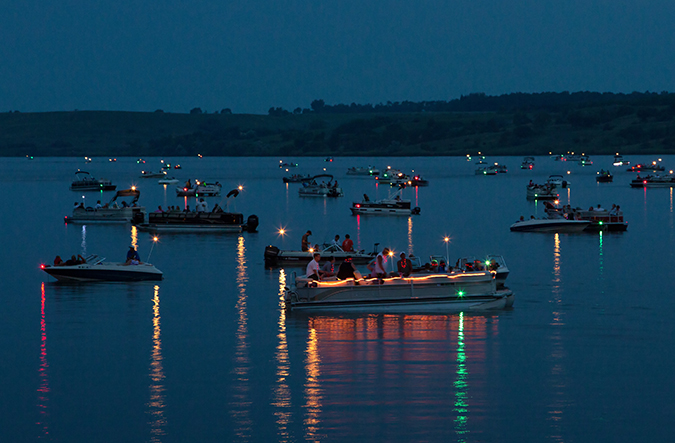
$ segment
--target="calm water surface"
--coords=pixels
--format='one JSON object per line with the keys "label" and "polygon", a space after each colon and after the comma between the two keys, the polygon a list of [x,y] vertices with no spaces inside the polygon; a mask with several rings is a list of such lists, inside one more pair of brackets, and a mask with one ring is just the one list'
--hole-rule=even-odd
{"label": "calm water surface", "polygon": [[[84,194],[87,207],[114,194],[76,193],[67,189],[78,167],[114,181],[120,189],[136,184],[141,189],[141,203],[151,211],[159,205],[185,205],[172,188],[138,177],[141,169],[159,169],[159,158],[149,158],[144,166],[127,157],[111,163],[101,157],[86,165],[80,158],[3,159],[0,163],[0,185],[5,191],[6,210],[0,215],[5,258],[0,281],[0,376],[0,441],[116,442],[329,441],[593,442],[672,441],[675,421],[674,396],[675,348],[672,272],[674,235],[673,190],[668,189],[635,190],[628,186],[633,175],[611,166],[611,157],[594,157],[595,165],[587,168],[539,157],[533,172],[518,169],[522,158],[489,158],[509,166],[509,174],[492,177],[474,176],[475,165],[462,158],[319,159],[291,158],[301,166],[290,172],[335,174],[346,197],[332,200],[298,198],[296,184],[283,185],[276,158],[179,158],[175,177],[221,181],[226,191],[242,184],[244,190],[229,208],[261,219],[258,233],[218,235],[164,235],[153,248],[149,236],[127,225],[65,225],[62,218]],[[283,310],[281,292],[294,269],[265,270],[262,258],[266,244],[296,250],[306,229],[313,230],[312,242],[320,242],[349,233],[360,249],[372,250],[374,243],[423,256],[446,253],[442,237],[449,234],[451,262],[462,255],[504,254],[511,272],[507,282],[517,295],[514,309],[486,314],[458,313],[443,315],[301,315]],[[560,201],[581,207],[620,204],[629,223],[628,232],[572,235],[511,233],[508,228],[520,215],[541,214],[541,209],[525,199],[525,186],[530,179],[541,182],[554,173],[564,173],[572,184]],[[38,268],[58,255],[97,253],[115,262],[123,259],[129,244],[137,244],[140,253],[165,273],[162,283],[57,284]],[[431,181],[429,187],[403,191],[423,212],[417,217],[352,217],[348,207],[365,192],[373,198],[386,196],[388,189],[364,177],[346,176],[347,167],[369,165],[413,168]],[[615,172],[615,182],[597,185],[593,176],[602,166]],[[662,157],[666,167],[675,167],[675,157]],[[289,232],[282,237],[276,231],[282,226]],[[210,208],[221,198],[209,198]]]}

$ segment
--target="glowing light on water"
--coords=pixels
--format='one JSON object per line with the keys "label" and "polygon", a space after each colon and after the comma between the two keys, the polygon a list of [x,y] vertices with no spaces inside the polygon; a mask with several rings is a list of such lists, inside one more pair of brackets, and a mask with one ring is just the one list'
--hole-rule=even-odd
{"label": "glowing light on water", "polygon": [[281,437],[280,441],[290,441],[290,437],[288,426],[291,421],[292,415],[291,390],[287,380],[290,374],[290,361],[286,331],[286,311],[284,299],[284,293],[286,285],[286,274],[283,268],[279,270],[279,300],[278,307],[279,311],[278,330],[277,336],[278,342],[275,353],[276,367],[276,384],[273,390],[273,399],[271,404],[275,409],[275,413],[277,429],[277,435]]}
{"label": "glowing light on water", "polygon": [[467,382],[468,374],[466,359],[464,329],[464,319],[463,312],[459,312],[459,318],[457,344],[457,365],[455,383],[454,381],[455,401],[453,411],[457,414],[454,420],[454,427],[458,442],[466,442],[468,415],[468,384]]}
{"label": "glowing light on water", "polygon": [[161,342],[161,330],[159,286],[155,284],[154,288],[153,305],[153,346],[151,354],[150,375],[151,383],[149,388],[150,392],[150,400],[148,404],[148,412],[151,417],[150,425],[151,427],[151,442],[161,442],[161,436],[165,435],[166,419],[164,415],[165,403],[165,388],[164,383],[165,375],[163,371],[163,360]]}
{"label": "glowing light on water", "polygon": [[250,414],[251,401],[249,397],[250,391],[250,379],[249,372],[250,366],[248,324],[246,284],[248,280],[245,241],[243,236],[238,237],[236,252],[237,271],[236,280],[239,294],[235,309],[238,313],[234,361],[233,399],[230,404],[231,408],[230,413],[234,421],[235,427],[234,431],[238,438],[244,440],[250,440],[251,434],[252,420]]}

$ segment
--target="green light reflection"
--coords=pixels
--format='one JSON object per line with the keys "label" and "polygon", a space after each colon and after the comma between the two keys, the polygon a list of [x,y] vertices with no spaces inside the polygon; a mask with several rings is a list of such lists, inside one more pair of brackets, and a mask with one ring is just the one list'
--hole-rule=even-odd
{"label": "green light reflection", "polygon": [[454,421],[455,427],[455,432],[458,437],[457,442],[466,442],[465,436],[469,433],[466,427],[468,420],[468,385],[467,381],[468,375],[468,371],[466,365],[466,356],[464,338],[464,322],[463,313],[459,313],[459,319],[457,345],[457,377],[454,383],[455,393],[455,401],[453,410],[457,415]]}

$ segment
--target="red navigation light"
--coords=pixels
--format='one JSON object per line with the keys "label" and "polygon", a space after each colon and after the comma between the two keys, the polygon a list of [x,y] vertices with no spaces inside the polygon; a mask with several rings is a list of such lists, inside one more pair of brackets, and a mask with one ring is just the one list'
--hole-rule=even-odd
{"label": "red navigation light", "polygon": [[362,206],[360,204],[356,204],[355,206],[356,208],[360,208]]}
{"label": "red navigation light", "polygon": [[647,184],[647,181],[645,180],[644,179],[643,184]]}
{"label": "red navigation light", "polygon": [[41,269],[45,269],[45,265],[43,264],[41,264],[40,267]]}

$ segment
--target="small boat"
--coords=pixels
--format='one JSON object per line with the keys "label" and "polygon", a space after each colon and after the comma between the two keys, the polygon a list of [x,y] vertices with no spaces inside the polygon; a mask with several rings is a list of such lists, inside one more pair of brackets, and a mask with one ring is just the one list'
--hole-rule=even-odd
{"label": "small boat", "polygon": [[251,232],[255,232],[258,225],[258,217],[254,215],[249,216],[245,222],[242,213],[218,212],[171,211],[167,212],[152,212],[148,214],[148,223],[134,223],[139,230],[152,232],[177,233],[185,232],[190,233],[200,232],[219,233],[230,232],[239,233],[244,231]]}
{"label": "small boat", "polygon": [[611,182],[613,181],[613,177],[611,173],[607,170],[601,169],[600,171],[596,173],[596,181],[599,183],[606,183]]}
{"label": "small boat", "polygon": [[[259,222],[257,215],[251,215],[244,221],[244,214],[224,211],[217,203],[212,212],[200,211],[181,211],[153,212],[148,214],[147,223],[140,219],[133,221],[137,228],[144,231],[178,233],[186,232],[190,233],[201,232],[215,233],[230,232],[256,232]],[[240,190],[234,189],[228,193],[226,198],[236,198]]]}
{"label": "small boat", "polygon": [[583,155],[579,158],[578,163],[579,165],[584,166],[588,166],[593,165],[593,162],[590,158],[590,156],[584,155]]}
{"label": "small boat", "polygon": [[141,173],[140,178],[162,178],[166,176],[166,171],[162,170],[155,172],[142,170]]}
{"label": "small boat", "polygon": [[283,177],[282,179],[284,183],[300,183],[304,181],[311,181],[312,177],[308,174],[306,175],[294,174],[290,175],[292,176]]}
{"label": "small boat", "polygon": [[179,164],[177,164],[172,167],[175,169],[182,169],[182,166]]}
{"label": "small boat", "polygon": [[346,171],[347,175],[353,175],[374,176],[378,176],[380,173],[379,169],[375,168],[371,166],[366,167],[368,168],[362,167],[351,167]]}
{"label": "small boat", "polygon": [[510,230],[513,232],[543,232],[548,233],[552,232],[563,233],[569,233],[582,232],[585,228],[589,226],[591,222],[587,220],[569,220],[562,217],[552,216],[548,216],[544,218],[532,218],[528,220],[524,219],[518,221],[510,226]]}
{"label": "small boat", "polygon": [[75,191],[112,191],[116,189],[116,185],[113,185],[111,181],[106,179],[96,179],[87,171],[78,170],[75,174],[77,178],[70,184],[70,190]]}
{"label": "small boat", "polygon": [[299,164],[295,163],[289,163],[283,162],[280,160],[279,168],[297,168]]}
{"label": "small boat", "polygon": [[382,183],[389,184],[393,183],[399,180],[407,180],[408,176],[397,169],[394,169],[388,166],[386,170],[380,175],[375,177],[378,183]]}
{"label": "small boat", "polygon": [[628,168],[626,172],[637,172],[637,173],[650,171],[653,172],[660,172],[666,169],[655,161],[649,164],[638,163]]}
{"label": "small boat", "polygon": [[179,180],[174,177],[166,177],[159,180],[158,179],[158,184],[173,184],[178,183]]}
{"label": "small boat", "polygon": [[414,175],[407,180],[406,184],[409,186],[418,187],[422,187],[427,186],[429,185],[428,180],[427,180],[423,178],[419,175]]}
{"label": "small boat", "polygon": [[458,272],[417,275],[406,277],[388,277],[381,279],[353,279],[339,280],[335,278],[318,281],[291,274],[289,287],[285,290],[284,301],[291,310],[341,312],[398,313],[440,313],[470,310],[483,310],[504,309],[512,306],[514,302],[513,292],[509,289],[498,290],[496,286],[495,274],[487,271]]}
{"label": "small boat", "polygon": [[630,165],[630,161],[625,160],[619,153],[616,153],[614,157],[613,164],[613,166],[626,166]]}
{"label": "small boat", "polygon": [[222,186],[219,182],[214,183],[210,183],[195,181],[194,185],[186,183],[186,185],[182,187],[177,187],[176,190],[177,196],[182,197],[197,197],[216,196],[220,195],[221,190]]}
{"label": "small boat", "polygon": [[578,162],[580,161],[582,156],[581,155],[572,153],[566,156],[567,161],[574,162]]}
{"label": "small boat", "polygon": [[[333,182],[334,177],[329,174],[321,174],[311,177],[311,180],[303,181],[302,185],[299,189],[299,195],[302,197],[343,197],[344,195],[342,188],[338,187],[337,181]],[[321,179],[323,178],[327,178],[329,182],[322,181],[321,183],[317,183],[316,179]]]}
{"label": "small boat", "polygon": [[556,186],[549,183],[543,185],[535,184],[531,182],[526,187],[526,197],[529,199],[558,199],[559,197]]}
{"label": "small boat", "polygon": [[637,176],[637,178],[632,180],[630,184],[631,188],[656,188],[671,187],[675,187],[675,175],[671,174],[660,175],[654,174],[656,175],[648,175],[644,177]]}
{"label": "small boat", "polygon": [[568,187],[572,184],[561,175],[557,175],[553,174],[555,175],[550,175],[546,182],[548,184],[557,188],[566,188]]}
{"label": "small boat", "polygon": [[535,162],[535,161],[534,157],[524,157],[523,161],[521,164],[520,168],[523,169],[532,170],[534,166]]}
{"label": "small boat", "polygon": [[624,221],[623,213],[619,207],[614,207],[609,211],[600,207],[583,210],[579,208],[564,207],[562,209],[550,202],[543,202],[545,207],[546,214],[551,218],[563,218],[571,220],[578,220],[589,221],[590,224],[583,230],[586,232],[597,232],[601,231],[622,232],[627,230],[628,223]]}
{"label": "small boat", "polygon": [[333,162],[333,157],[327,157],[323,160],[326,162]]}
{"label": "small boat", "polygon": [[99,257],[95,255],[90,255],[85,259],[85,263],[67,266],[59,266],[41,265],[41,269],[48,274],[60,281],[73,282],[117,281],[157,281],[163,279],[163,273],[150,263],[141,263],[137,265],[114,262],[104,262],[105,258]]}
{"label": "small boat", "polygon": [[137,202],[140,196],[140,191],[134,188],[117,191],[115,195],[110,202],[99,208],[93,207],[85,207],[82,205],[75,207],[71,216],[64,216],[64,223],[82,223],[86,224],[93,223],[124,223],[129,222],[135,219],[144,219],[146,212],[144,207],[137,206]]}
{"label": "small boat", "polygon": [[314,252],[320,252],[322,260],[329,260],[334,257],[337,260],[343,260],[348,256],[352,257],[352,261],[355,263],[365,264],[369,263],[377,257],[377,243],[373,252],[367,253],[363,250],[346,252],[340,246],[333,244],[323,244],[316,251],[311,247],[309,251],[287,250],[280,250],[277,246],[270,245],[265,248],[264,255],[265,266],[270,267],[275,267],[281,265],[287,265],[291,266],[296,265],[306,266],[313,258]]}
{"label": "small boat", "polygon": [[360,202],[353,202],[350,209],[353,215],[404,215],[408,216],[412,214],[417,216],[420,212],[420,207],[411,208],[411,200],[402,200],[401,196],[403,188],[402,186],[398,191],[384,199],[374,201],[370,201],[365,193],[364,200]]}
{"label": "small boat", "polygon": [[550,156],[556,161],[567,161],[566,157],[562,154],[555,154]]}
{"label": "small boat", "polygon": [[497,175],[498,172],[496,168],[492,165],[490,166],[482,166],[478,167],[475,171],[475,175]]}

